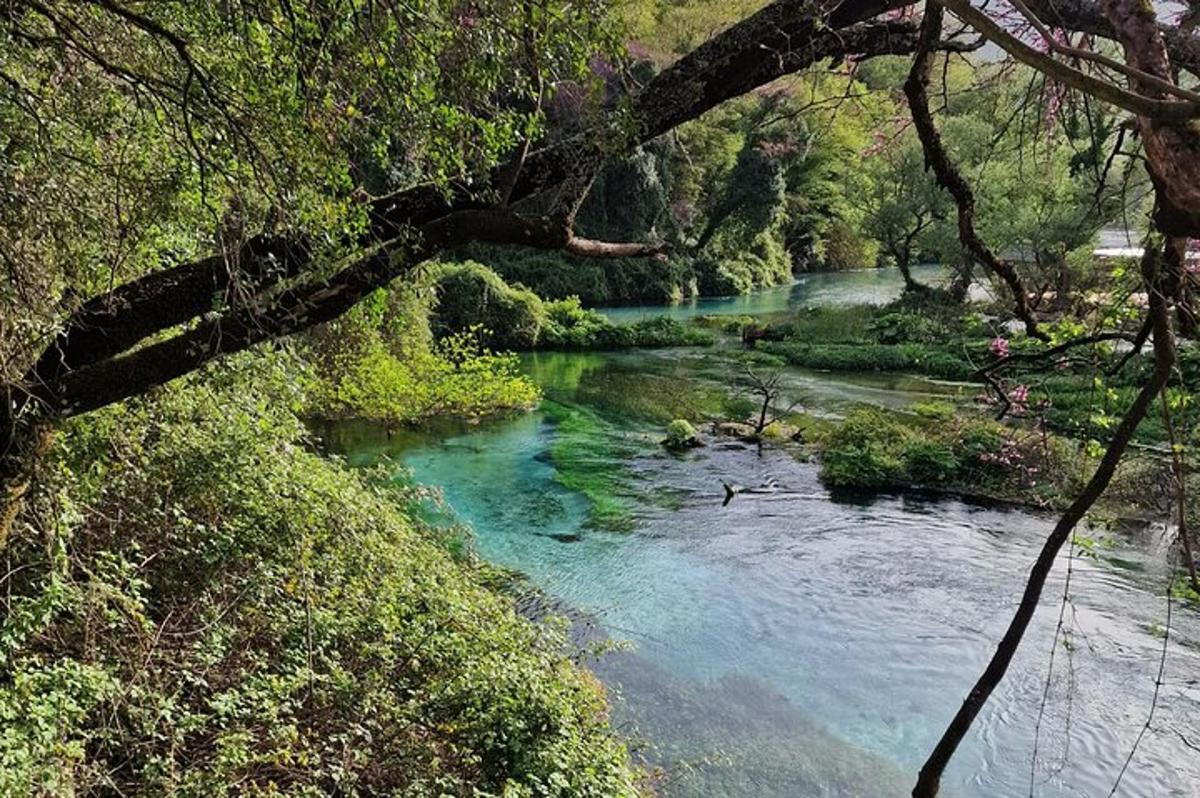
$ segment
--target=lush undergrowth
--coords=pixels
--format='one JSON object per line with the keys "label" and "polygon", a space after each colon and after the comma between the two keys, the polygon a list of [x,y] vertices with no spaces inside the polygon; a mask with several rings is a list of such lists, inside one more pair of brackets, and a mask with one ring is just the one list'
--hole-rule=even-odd
{"label": "lush undergrowth", "polygon": [[633,796],[638,792],[625,747],[611,734],[601,687],[571,662],[561,631],[520,619],[509,600],[486,588],[490,571],[468,559],[453,559],[437,532],[422,527],[408,508],[419,497],[373,486],[371,475],[361,475],[311,452],[295,411],[304,405],[294,374],[279,358],[248,357],[153,396],[77,420],[62,434],[43,483],[8,550],[0,656],[0,794],[311,795],[502,796]]}
{"label": "lush undergrowth", "polygon": [[[1119,371],[1120,353],[1108,344],[1074,350],[1070,357],[1038,359],[1034,356],[1047,345],[1004,330],[975,309],[911,295],[884,307],[864,306],[805,310],[787,322],[773,326],[758,348],[797,366],[830,371],[877,372],[905,372],[941,379],[972,381],[980,384],[980,398],[998,410],[1002,404],[994,390],[986,393],[978,371],[1002,354],[1013,353],[1028,357],[998,376],[996,388],[1005,392],[1011,416],[1035,423],[1042,418],[1051,430],[1085,441],[1105,442],[1142,383],[1150,366],[1148,353],[1134,358]],[[1189,391],[1173,387],[1169,393],[1177,428],[1197,429],[1197,407],[1188,397]],[[1149,413],[1135,436],[1138,443],[1162,445],[1170,437],[1159,413]],[[1179,373],[1184,385],[1195,385],[1200,359],[1194,347],[1181,348]],[[1058,342],[1085,334],[1081,325],[1063,322],[1059,326],[1045,325]]]}
{"label": "lush undergrowth", "polygon": [[606,259],[585,258],[543,250],[473,244],[457,254],[463,259],[484,264],[511,284],[522,284],[548,301],[577,297],[589,306],[606,306],[626,304],[669,304],[700,296],[728,296],[784,284],[792,279],[792,265],[787,253],[773,237],[765,234],[754,238],[743,246],[727,248],[718,253],[701,256],[674,254],[663,260],[643,257]]}
{"label": "lush undergrowth", "polygon": [[438,300],[432,320],[434,332],[441,337],[473,329],[484,345],[497,349],[523,350],[542,349],[566,349],[570,350],[709,345],[714,341],[711,332],[664,318],[656,318],[628,325],[615,325],[599,312],[583,308],[578,296],[573,295],[560,299],[546,300],[519,284],[510,285],[494,271],[478,263],[468,261],[441,265],[434,270]]}
{"label": "lush undergrowth", "polygon": [[434,416],[477,417],[530,408],[541,396],[533,382],[519,372],[516,355],[495,353],[480,343],[478,330],[470,329],[435,340],[429,326],[428,292],[419,285],[396,285],[388,291],[379,291],[340,319],[310,333],[305,340],[306,413],[325,418],[364,418],[391,423],[411,423]]}
{"label": "lush undergrowth", "polygon": [[866,488],[927,487],[1013,500],[1036,505],[1056,505],[1076,491],[1085,477],[1086,458],[1079,446],[1056,437],[1005,425],[986,418],[958,416],[950,406],[933,403],[916,406],[917,415],[907,418],[877,410],[857,410],[818,439],[822,479],[834,488]]}

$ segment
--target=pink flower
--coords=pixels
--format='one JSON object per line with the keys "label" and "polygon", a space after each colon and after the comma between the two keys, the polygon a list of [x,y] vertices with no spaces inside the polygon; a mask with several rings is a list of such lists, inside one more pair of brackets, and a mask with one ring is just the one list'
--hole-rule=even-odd
{"label": "pink flower", "polygon": [[1016,404],[1023,404],[1028,400],[1029,390],[1028,386],[1022,384],[1013,388],[1009,394],[1009,400]]}
{"label": "pink flower", "polygon": [[998,357],[1007,357],[1009,353],[1009,344],[1008,340],[1002,337],[997,337],[991,341],[990,346],[991,352]]}

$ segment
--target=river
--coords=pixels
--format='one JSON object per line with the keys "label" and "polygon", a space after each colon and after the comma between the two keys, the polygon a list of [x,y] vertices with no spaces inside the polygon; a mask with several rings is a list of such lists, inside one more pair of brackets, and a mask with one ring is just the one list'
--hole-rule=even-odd
{"label": "river", "polygon": [[[589,637],[628,641],[630,648],[600,656],[591,666],[611,692],[615,724],[647,762],[662,768],[659,792],[677,798],[857,797],[906,796],[921,762],[995,647],[1052,518],[1040,514],[935,497],[886,495],[851,501],[832,497],[817,480],[817,467],[783,449],[717,441],[678,457],[659,446],[665,420],[729,402],[730,353],[719,349],[530,355],[524,366],[547,394],[540,410],[507,421],[390,436],[367,424],[342,424],[325,434],[355,464],[394,462],[402,478],[441,487],[453,517],[471,524],[480,556],[520,572],[568,611]],[[1151,729],[1137,747],[1119,796],[1200,796],[1200,727],[1200,622],[1194,610],[1176,607],[1164,648],[1166,567],[1162,531],[1151,527],[1118,535],[1091,532],[1103,541],[1090,553],[1061,557],[1024,647],[954,761],[944,783],[944,795],[977,798],[1029,795],[1035,736],[1039,744],[1032,793],[1044,797],[1108,795],[1150,712],[1157,671],[1165,650],[1164,678]],[[898,408],[933,395],[955,397],[963,386],[896,377],[826,375],[789,370],[787,391],[811,410],[835,415],[860,402]],[[724,507],[722,481],[774,485],[768,492],[738,495]],[[841,295],[832,279],[824,284],[828,301],[858,301],[859,277],[850,277]],[[595,501],[598,490],[610,512],[598,520]],[[1061,601],[1070,564],[1070,603]]]}

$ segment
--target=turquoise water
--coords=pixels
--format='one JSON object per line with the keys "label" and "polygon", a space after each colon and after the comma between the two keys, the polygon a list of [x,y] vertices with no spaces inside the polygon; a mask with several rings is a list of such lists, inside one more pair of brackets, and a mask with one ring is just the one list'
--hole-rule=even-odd
{"label": "turquoise water", "polygon": [[[811,306],[864,304],[883,304],[899,297],[903,289],[903,281],[898,269],[882,268],[842,272],[809,274],[801,276],[794,283],[746,295],[698,299],[670,306],[633,306],[599,309],[614,322],[626,323],[657,316],[668,316],[682,321],[705,315],[746,315],[763,316]],[[943,285],[947,280],[947,271],[939,265],[920,265],[911,269],[915,278],[929,285]]]}
{"label": "turquoise water", "polygon": [[[1039,514],[927,497],[888,496],[846,502],[830,495],[817,480],[817,467],[784,450],[716,441],[679,457],[659,447],[666,418],[685,408],[701,415],[722,404],[733,369],[722,351],[666,350],[628,353],[530,356],[524,367],[547,391],[542,410],[510,420],[391,438],[371,425],[349,424],[327,431],[328,440],[357,464],[385,461],[405,466],[421,484],[440,485],[454,516],[471,524],[480,556],[522,572],[570,614],[581,637],[629,641],[631,650],[604,655],[591,665],[613,694],[615,723],[647,762],[662,767],[661,794],[689,798],[906,796],[921,762],[990,654],[1016,602],[1025,574],[1052,520]],[[1072,600],[1064,615],[1069,648],[1059,643],[1041,727],[1035,796],[1106,796],[1147,715],[1163,645],[1165,540],[1152,528],[1122,538],[1097,556],[1072,558]],[[1028,795],[1033,744],[1067,565],[1060,561],[1026,644],[950,769],[943,794],[968,798]],[[1177,609],[1167,651],[1165,682],[1152,729],[1142,742],[1117,794],[1125,796],[1195,796],[1200,794],[1200,757],[1182,741],[1200,739],[1200,624],[1194,612]],[[825,375],[789,370],[788,397],[833,416],[862,401],[900,408],[919,398],[959,395],[962,387],[899,377]],[[631,528],[617,533],[596,525],[588,498],[563,486],[558,465],[572,459],[585,461],[628,514]],[[740,495],[724,508],[721,481],[776,486],[767,492]]]}

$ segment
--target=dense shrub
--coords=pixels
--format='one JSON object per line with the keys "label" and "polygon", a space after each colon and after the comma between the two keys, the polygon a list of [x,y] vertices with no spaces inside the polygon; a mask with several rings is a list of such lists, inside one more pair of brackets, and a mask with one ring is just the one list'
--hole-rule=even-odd
{"label": "dense shrub", "polygon": [[822,266],[831,271],[869,268],[875,265],[878,257],[879,247],[877,242],[861,232],[853,225],[840,218],[830,223],[824,233]]}
{"label": "dense shrub", "polygon": [[950,349],[930,345],[910,344],[890,345],[866,343],[857,344],[837,343],[826,344],[820,343],[807,344],[794,341],[764,342],[763,349],[784,358],[789,364],[816,369],[838,371],[914,372],[946,379],[968,379],[977,368],[962,355]]}
{"label": "dense shrub", "polygon": [[902,453],[906,476],[916,484],[943,484],[952,480],[959,473],[960,463],[956,454],[949,444],[940,440],[916,439],[907,443]]}
{"label": "dense shrub", "polygon": [[500,350],[533,349],[546,322],[546,311],[540,298],[530,290],[508,284],[497,273],[483,265],[472,261],[441,264],[435,271],[438,299],[432,321],[435,335],[442,336],[472,328],[480,329],[481,343],[490,348]]}
{"label": "dense shrub", "polygon": [[467,330],[435,341],[428,323],[428,284],[399,284],[376,292],[338,320],[312,330],[304,336],[302,350],[307,363],[306,413],[326,418],[359,417],[399,423],[413,422],[433,415],[474,417],[527,407],[538,401],[539,392],[534,383],[520,373],[515,355],[495,354],[480,345],[478,330]]}
{"label": "dense shrub", "polygon": [[21,519],[26,526],[10,544],[6,612],[0,625],[0,794],[285,795],[378,795],[633,796],[636,792],[627,753],[608,727],[603,695],[592,679],[572,665],[561,633],[520,619],[510,601],[480,586],[489,575],[481,565],[451,559],[436,530],[422,528],[410,508],[421,492],[371,487],[373,481],[312,453],[291,407],[299,403],[292,372],[260,357],[241,357],[236,363],[145,399],[72,421],[56,452],[47,487]]}
{"label": "dense shrub", "polygon": [[912,433],[888,414],[874,409],[855,411],[825,437],[821,447],[821,479],[833,487],[875,488],[898,484],[902,481],[905,471],[902,455]]}
{"label": "dense shrub", "polygon": [[453,253],[455,258],[469,259],[485,265],[510,282],[527,286],[539,296],[549,300],[564,299],[575,295],[588,305],[607,305],[676,302],[698,295],[695,271],[686,257],[673,256],[664,261],[650,258],[626,258],[608,259],[580,258],[564,253],[529,248],[474,245]]}
{"label": "dense shrub", "polygon": [[538,401],[540,393],[537,387],[520,372],[518,358],[511,354],[495,354],[479,346],[475,330],[469,330],[437,341],[430,349],[399,358],[379,341],[372,341],[339,354],[332,363],[324,363],[314,371],[324,376],[314,381],[309,392],[308,410],[311,414],[325,418],[357,417],[392,422],[407,423],[433,416],[457,416],[471,418],[530,407]]}

